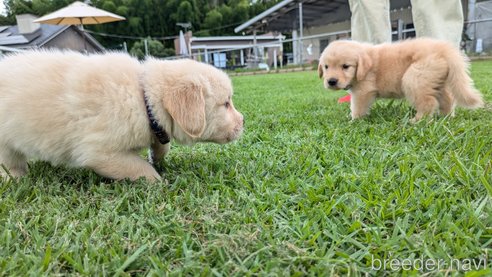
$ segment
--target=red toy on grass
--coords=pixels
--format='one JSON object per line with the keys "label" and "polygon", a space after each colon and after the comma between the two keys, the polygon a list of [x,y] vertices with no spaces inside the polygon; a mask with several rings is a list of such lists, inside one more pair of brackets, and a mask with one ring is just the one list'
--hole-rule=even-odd
{"label": "red toy on grass", "polygon": [[349,94],[347,95],[342,97],[338,99],[338,103],[343,103],[352,101],[351,100],[351,94]]}

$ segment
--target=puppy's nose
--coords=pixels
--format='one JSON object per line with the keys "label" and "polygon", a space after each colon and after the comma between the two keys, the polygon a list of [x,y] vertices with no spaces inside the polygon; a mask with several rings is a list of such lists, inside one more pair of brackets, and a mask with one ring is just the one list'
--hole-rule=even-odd
{"label": "puppy's nose", "polygon": [[243,115],[242,117],[242,123],[243,127],[245,123],[245,119]]}
{"label": "puppy's nose", "polygon": [[338,80],[339,79],[333,78],[331,78],[328,80],[328,84],[331,86],[335,86],[337,84]]}

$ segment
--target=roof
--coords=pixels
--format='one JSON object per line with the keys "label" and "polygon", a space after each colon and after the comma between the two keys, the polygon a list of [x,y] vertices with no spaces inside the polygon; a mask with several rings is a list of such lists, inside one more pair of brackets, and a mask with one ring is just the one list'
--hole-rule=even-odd
{"label": "roof", "polygon": [[0,46],[0,54],[2,51],[11,52],[21,52],[22,50],[15,48],[3,46]]}
{"label": "roof", "polygon": [[17,26],[4,26],[0,27],[0,45],[5,46],[26,48],[39,46],[44,43],[54,35],[67,28],[69,26],[48,25],[42,24],[39,29],[29,34],[20,34]]}
{"label": "roof", "polygon": [[[214,37],[194,37],[193,36],[192,41],[229,41],[248,40],[254,40],[255,38],[254,36],[216,36]],[[256,36],[256,41],[257,40],[278,40],[280,36],[266,35],[259,35],[261,36]]]}
{"label": "roof", "polygon": [[[273,6],[267,10],[261,13],[239,26],[235,28],[234,32],[250,32],[254,30],[263,31],[267,31],[288,32],[299,28],[299,3],[302,3],[303,17],[303,24],[304,28],[319,26],[349,20],[351,15],[349,5],[347,0],[284,0]],[[391,9],[398,9],[410,6],[410,0],[390,0]]]}
{"label": "roof", "polygon": [[285,37],[281,35],[276,36],[269,34],[254,36],[229,36],[207,37],[193,37],[190,43],[191,45],[191,49],[232,49],[244,49],[253,45],[255,40],[262,45],[266,47],[278,47],[282,45],[279,43],[279,39],[284,39]]}
{"label": "roof", "polygon": [[[17,26],[0,26],[0,46],[5,46],[13,48],[34,48],[41,47],[69,28],[73,28],[74,30],[78,32],[82,35],[82,31],[79,30],[78,27],[67,25],[58,25],[40,24],[40,28],[32,33],[26,34],[20,34]],[[89,41],[98,48],[103,49],[105,48],[97,42],[94,38],[87,33],[83,32],[87,40]]]}

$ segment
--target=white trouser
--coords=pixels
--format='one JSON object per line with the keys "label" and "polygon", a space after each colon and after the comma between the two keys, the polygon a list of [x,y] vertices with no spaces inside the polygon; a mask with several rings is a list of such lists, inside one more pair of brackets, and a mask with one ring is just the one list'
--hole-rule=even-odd
{"label": "white trouser", "polygon": [[[417,37],[430,37],[449,41],[459,47],[462,35],[464,19],[461,0],[411,0],[413,21]],[[389,11],[390,7],[389,0],[349,0],[350,9],[352,13],[351,20],[351,25],[352,39],[359,41],[375,43],[391,42],[391,27]]]}

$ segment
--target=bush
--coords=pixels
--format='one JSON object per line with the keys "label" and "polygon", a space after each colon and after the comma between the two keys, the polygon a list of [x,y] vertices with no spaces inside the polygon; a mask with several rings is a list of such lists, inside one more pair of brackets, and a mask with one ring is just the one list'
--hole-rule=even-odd
{"label": "bush", "polygon": [[[175,50],[172,48],[165,48],[163,44],[160,41],[151,39],[147,39],[148,45],[148,51],[150,56],[158,57],[162,58],[172,56],[176,55],[175,54]],[[136,42],[130,50],[130,54],[140,59],[144,59],[145,57],[145,44],[144,40],[139,40],[141,41]]]}

